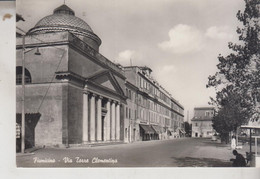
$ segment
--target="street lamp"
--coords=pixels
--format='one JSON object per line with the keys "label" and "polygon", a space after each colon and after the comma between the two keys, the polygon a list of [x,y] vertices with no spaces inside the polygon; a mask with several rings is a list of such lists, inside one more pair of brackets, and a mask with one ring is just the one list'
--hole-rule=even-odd
{"label": "street lamp", "polygon": [[[25,51],[25,38],[26,34],[23,34],[22,37],[22,110],[21,119],[22,117],[21,126],[22,135],[21,138],[21,153],[24,153],[25,149],[25,54],[34,49],[34,48],[27,51]],[[35,55],[41,55],[40,51],[39,53],[39,49],[37,46],[37,49],[35,53]]]}

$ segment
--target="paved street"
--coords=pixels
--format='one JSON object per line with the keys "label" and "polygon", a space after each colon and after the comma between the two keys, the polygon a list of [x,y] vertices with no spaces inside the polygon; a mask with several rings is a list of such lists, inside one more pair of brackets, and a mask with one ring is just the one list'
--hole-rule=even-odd
{"label": "paved street", "polygon": [[20,167],[230,167],[231,164],[228,159],[233,158],[232,152],[227,145],[214,142],[209,139],[193,138],[182,138],[184,139],[179,139],[160,141],[152,141],[138,142],[130,144],[125,144],[79,148],[69,148],[67,149],[51,148],[40,149],[36,151],[31,155],[17,155],[17,166]]}

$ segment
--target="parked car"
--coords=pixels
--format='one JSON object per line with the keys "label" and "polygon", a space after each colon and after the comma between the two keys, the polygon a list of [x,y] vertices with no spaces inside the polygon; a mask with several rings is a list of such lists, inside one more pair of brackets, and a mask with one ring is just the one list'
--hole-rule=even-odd
{"label": "parked car", "polygon": [[218,137],[216,133],[212,136],[211,140],[213,141],[217,141],[217,139]]}

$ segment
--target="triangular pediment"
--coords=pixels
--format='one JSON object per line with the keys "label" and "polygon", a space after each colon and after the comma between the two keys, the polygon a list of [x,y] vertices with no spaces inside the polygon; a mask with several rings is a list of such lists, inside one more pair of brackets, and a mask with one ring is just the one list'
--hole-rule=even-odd
{"label": "triangular pediment", "polygon": [[116,91],[115,86],[114,88],[113,82],[112,82],[110,77],[106,75],[103,75],[93,80],[94,83],[95,81],[95,83],[110,89],[111,90]]}
{"label": "triangular pediment", "polygon": [[123,92],[116,79],[112,73],[108,70],[103,70],[94,74],[90,77],[87,79],[93,83],[102,87],[105,89],[109,89],[109,90],[113,91],[122,95],[123,93]]}

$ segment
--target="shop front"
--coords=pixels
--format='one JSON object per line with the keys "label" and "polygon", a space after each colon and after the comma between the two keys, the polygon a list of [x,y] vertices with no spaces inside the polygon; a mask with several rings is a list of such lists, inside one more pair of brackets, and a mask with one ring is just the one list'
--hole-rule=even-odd
{"label": "shop front", "polygon": [[140,128],[140,137],[142,141],[153,140],[155,136],[156,132],[151,126],[142,124],[139,124]]}
{"label": "shop front", "polygon": [[156,132],[154,136],[154,140],[161,140],[162,139],[162,135],[163,131],[162,127],[161,127],[157,125],[151,125],[155,132]]}
{"label": "shop front", "polygon": [[[25,136],[24,140],[25,144],[25,149],[34,147],[35,145],[35,128],[41,116],[41,114],[39,113],[26,113],[25,116]],[[17,113],[16,116],[16,152],[21,152],[22,134],[22,124],[21,120],[22,116],[21,113]]]}

